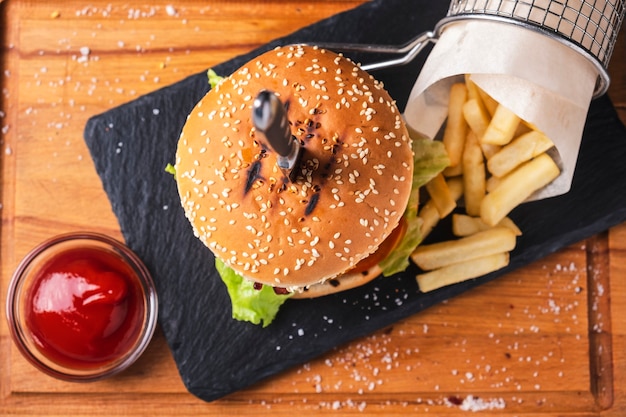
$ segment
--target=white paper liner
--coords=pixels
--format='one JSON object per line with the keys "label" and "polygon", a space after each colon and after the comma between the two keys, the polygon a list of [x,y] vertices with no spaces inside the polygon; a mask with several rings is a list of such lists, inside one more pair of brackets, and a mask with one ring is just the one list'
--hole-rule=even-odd
{"label": "white paper liner", "polygon": [[464,74],[470,74],[473,81],[489,95],[546,134],[555,144],[556,152],[551,154],[561,169],[561,174],[556,180],[533,195],[530,199],[541,199],[566,193],[570,189],[588,109],[593,95],[598,73],[593,65],[586,57],[555,39],[538,32],[517,25],[481,19],[457,21],[446,27],[428,57],[410,95],[404,115],[409,127],[433,139],[446,120],[449,89],[454,82],[463,81]]}

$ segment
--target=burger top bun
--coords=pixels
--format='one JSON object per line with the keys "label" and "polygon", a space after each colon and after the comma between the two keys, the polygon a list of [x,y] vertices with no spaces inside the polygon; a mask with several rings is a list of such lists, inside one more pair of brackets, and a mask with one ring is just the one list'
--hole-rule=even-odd
{"label": "burger top bun", "polygon": [[[219,258],[241,275],[253,281],[274,286],[291,288],[308,286],[334,277],[348,270],[375,250],[397,225],[406,207],[412,183],[413,159],[409,135],[395,103],[380,83],[345,57],[314,47],[298,45],[277,48],[250,61],[206,94],[189,115],[180,137],[176,155],[176,176],[182,205],[197,237]],[[257,94],[263,89],[275,92],[286,107],[292,134],[304,146],[293,183],[278,168],[276,155],[261,135],[255,133],[252,118],[252,105]]]}

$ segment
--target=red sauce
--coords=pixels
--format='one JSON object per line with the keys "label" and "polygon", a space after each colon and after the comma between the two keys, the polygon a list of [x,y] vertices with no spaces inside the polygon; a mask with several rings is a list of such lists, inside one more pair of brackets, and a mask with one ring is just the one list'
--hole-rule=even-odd
{"label": "red sauce", "polygon": [[69,367],[83,369],[94,368],[113,361],[125,353],[136,340],[141,330],[144,312],[142,297],[134,272],[117,255],[95,248],[75,248],[56,255],[44,265],[35,278],[32,288],[27,297],[27,307],[26,323],[42,353],[55,362]]}

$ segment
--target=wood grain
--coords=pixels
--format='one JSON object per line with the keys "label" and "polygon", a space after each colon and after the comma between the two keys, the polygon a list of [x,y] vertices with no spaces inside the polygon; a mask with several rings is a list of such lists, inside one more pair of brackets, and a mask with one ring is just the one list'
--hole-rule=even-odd
{"label": "wood grain", "polygon": [[[42,375],[24,361],[11,343],[4,319],[0,326],[0,414],[41,415],[285,415],[303,414],[405,415],[409,414],[466,415],[462,403],[483,404],[486,415],[591,415],[626,416],[626,280],[626,227],[625,223],[452,300],[446,302],[246,390],[207,405],[186,392],[162,333],[158,332],[144,356],[128,371],[109,380],[87,384],[67,384]],[[82,139],[82,130],[89,116],[103,112],[333,14],[356,6],[361,0],[302,2],[296,0],[177,2],[172,16],[167,11],[168,2],[55,2],[10,0],[0,3],[1,34],[0,117],[2,160],[1,298],[3,305],[10,275],[22,256],[38,242],[57,233],[86,229],[122,236]],[[626,122],[626,37],[623,29],[610,66],[612,81],[609,93],[622,119]]]}

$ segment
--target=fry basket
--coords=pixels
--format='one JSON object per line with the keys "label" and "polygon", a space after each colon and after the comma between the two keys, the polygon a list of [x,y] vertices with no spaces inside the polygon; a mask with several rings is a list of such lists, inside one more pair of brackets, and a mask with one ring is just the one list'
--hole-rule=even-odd
{"label": "fry basket", "polygon": [[438,37],[449,24],[465,19],[485,19],[514,24],[543,34],[559,41],[565,45],[574,49],[586,57],[597,68],[598,76],[594,92],[595,97],[604,94],[608,88],[610,81],[607,69],[626,10],[626,0],[451,0],[447,16],[440,21],[434,31],[434,36]]}
{"label": "fry basket", "polygon": [[554,144],[553,157],[562,172],[555,180],[530,197],[537,200],[564,194],[571,188],[584,128],[591,101],[607,92],[610,81],[607,69],[624,17],[626,0],[451,0],[447,14],[435,25],[434,30],[418,37],[422,41],[420,45],[415,43],[411,53],[428,42],[436,42],[425,62],[409,96],[404,113],[407,124],[426,137],[434,138],[444,124],[448,115],[449,93],[451,85],[468,75],[472,81],[496,101],[548,136]]}

